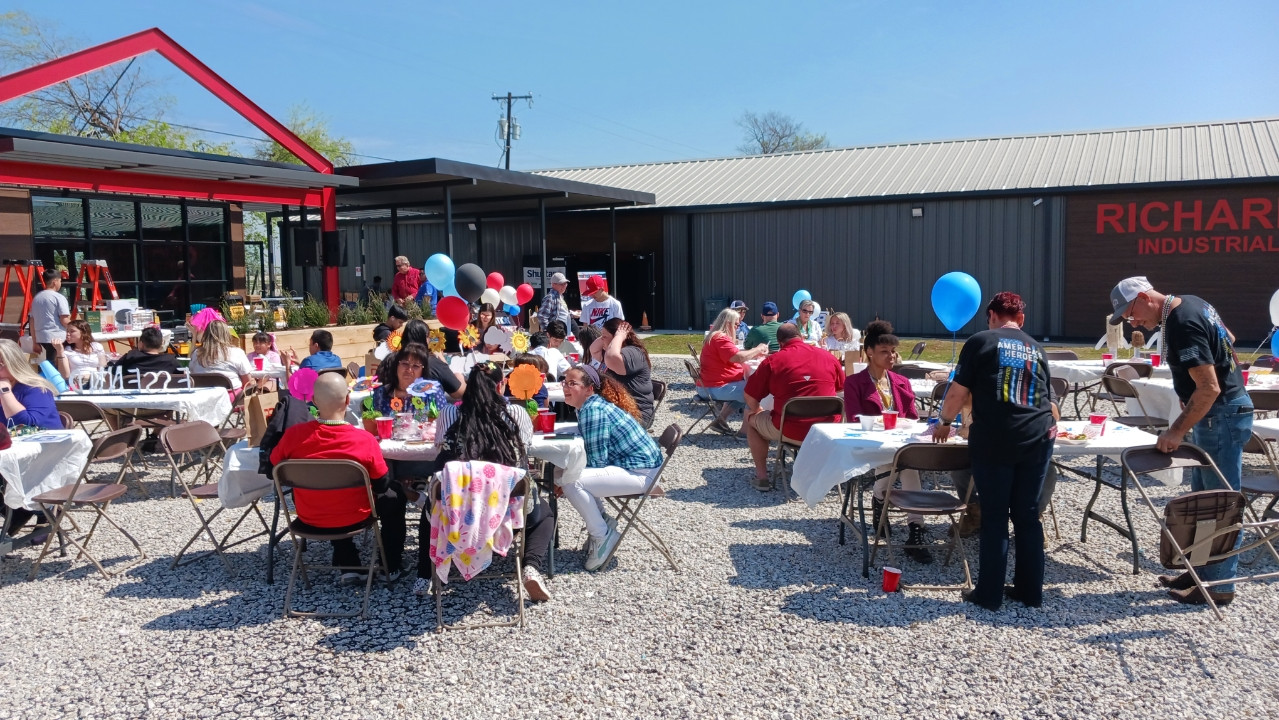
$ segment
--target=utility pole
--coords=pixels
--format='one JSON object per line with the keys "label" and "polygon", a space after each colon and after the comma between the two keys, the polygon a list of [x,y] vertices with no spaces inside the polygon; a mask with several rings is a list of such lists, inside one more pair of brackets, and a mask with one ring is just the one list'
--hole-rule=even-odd
{"label": "utility pole", "polygon": [[516,96],[509,92],[505,96],[493,95],[492,99],[500,103],[505,103],[505,119],[499,118],[499,131],[504,139],[504,155],[505,169],[510,170],[511,140],[519,138],[519,129],[512,116],[512,107],[513,101],[524,100],[528,102],[528,107],[532,107],[533,96],[531,92],[527,94]]}

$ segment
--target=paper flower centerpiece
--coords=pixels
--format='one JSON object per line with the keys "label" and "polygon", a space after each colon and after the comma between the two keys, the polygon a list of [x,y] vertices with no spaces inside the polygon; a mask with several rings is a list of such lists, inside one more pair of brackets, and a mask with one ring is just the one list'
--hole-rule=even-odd
{"label": "paper flower centerpiece", "polygon": [[288,381],[288,388],[291,395],[304,401],[309,402],[313,399],[314,393],[314,386],[318,378],[318,373],[314,370],[310,368],[301,368],[292,374]]}
{"label": "paper flower centerpiece", "polygon": [[466,329],[461,332],[459,336],[459,341],[462,347],[468,349],[476,347],[480,340],[479,332],[475,325],[468,325]]}
{"label": "paper flower centerpiece", "polygon": [[425,378],[420,378],[410,385],[406,390],[409,395],[418,398],[430,396],[434,394],[442,389],[438,381]]}
{"label": "paper flower centerpiece", "polygon": [[510,345],[515,352],[522,353],[528,352],[530,344],[529,335],[521,331],[515,331],[510,338]]}
{"label": "paper flower centerpiece", "polygon": [[508,386],[513,396],[523,400],[531,400],[541,388],[543,383],[542,376],[535,365],[520,365],[513,370],[508,377]]}
{"label": "paper flower centerpiece", "polygon": [[443,352],[446,344],[446,338],[444,334],[441,330],[436,329],[430,331],[428,337],[428,349],[432,352]]}
{"label": "paper flower centerpiece", "polygon": [[403,401],[399,398],[392,398],[389,404],[392,411],[397,413],[402,411],[404,406]]}

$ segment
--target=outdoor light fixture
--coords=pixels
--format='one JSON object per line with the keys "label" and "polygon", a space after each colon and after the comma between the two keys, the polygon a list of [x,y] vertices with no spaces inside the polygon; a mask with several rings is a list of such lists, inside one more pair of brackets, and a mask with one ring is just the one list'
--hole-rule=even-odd
{"label": "outdoor light fixture", "polygon": [[476,224],[474,223],[468,223],[468,230],[473,231],[477,230],[476,229]]}
{"label": "outdoor light fixture", "polygon": [[916,206],[911,209],[911,216],[915,218],[921,218],[924,214],[924,210],[922,206]]}

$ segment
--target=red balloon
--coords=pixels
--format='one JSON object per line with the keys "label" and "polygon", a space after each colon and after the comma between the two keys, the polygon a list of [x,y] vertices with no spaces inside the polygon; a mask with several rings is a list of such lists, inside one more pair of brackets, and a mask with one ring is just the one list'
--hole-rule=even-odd
{"label": "red balloon", "polygon": [[522,305],[529,302],[533,297],[535,293],[534,288],[529,284],[525,283],[520,285],[516,288],[518,304]]}
{"label": "red balloon", "polygon": [[493,272],[488,274],[487,279],[487,287],[496,290],[500,290],[505,284],[504,278],[499,272]]}
{"label": "red balloon", "polygon": [[463,299],[453,296],[447,296],[439,299],[435,312],[436,316],[445,327],[459,331],[463,330],[468,326],[470,319],[470,313],[467,304]]}

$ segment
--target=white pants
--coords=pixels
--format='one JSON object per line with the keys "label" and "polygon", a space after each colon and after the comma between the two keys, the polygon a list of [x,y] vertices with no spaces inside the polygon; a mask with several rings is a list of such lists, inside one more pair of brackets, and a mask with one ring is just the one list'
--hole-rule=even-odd
{"label": "white pants", "polygon": [[636,494],[642,492],[657,468],[636,470],[629,470],[613,466],[601,468],[583,468],[577,482],[562,485],[563,495],[582,517],[586,524],[588,532],[593,538],[602,539],[607,533],[607,526],[604,519],[603,497]]}
{"label": "white pants", "polygon": [[[908,469],[900,472],[897,477],[900,481],[903,490],[922,490],[920,475],[917,470]],[[875,482],[873,490],[874,497],[883,500],[894,477],[890,474]],[[907,514],[908,523],[924,524],[923,516],[916,514]],[[890,465],[876,467],[874,471],[876,475],[892,470]]]}

